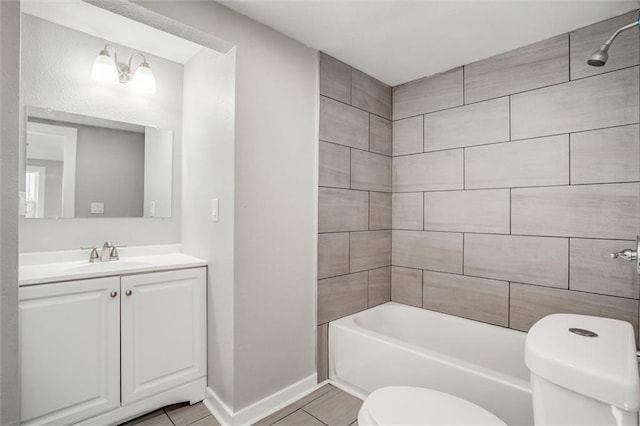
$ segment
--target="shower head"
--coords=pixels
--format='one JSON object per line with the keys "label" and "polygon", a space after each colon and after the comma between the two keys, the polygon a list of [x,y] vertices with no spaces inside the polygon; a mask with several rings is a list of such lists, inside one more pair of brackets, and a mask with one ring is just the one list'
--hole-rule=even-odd
{"label": "shower head", "polygon": [[638,21],[627,25],[622,27],[615,31],[611,37],[596,51],[590,56],[587,62],[590,66],[600,67],[605,65],[608,59],[608,50],[616,37],[623,31],[635,27],[640,26],[640,16]]}
{"label": "shower head", "polygon": [[592,54],[587,61],[588,65],[599,67],[604,66],[608,59],[608,50],[609,46],[605,44]]}

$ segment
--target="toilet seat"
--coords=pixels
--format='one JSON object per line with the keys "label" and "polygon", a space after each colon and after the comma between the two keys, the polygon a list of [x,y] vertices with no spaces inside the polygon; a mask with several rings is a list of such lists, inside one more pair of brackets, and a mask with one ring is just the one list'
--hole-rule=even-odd
{"label": "toilet seat", "polygon": [[470,402],[452,395],[430,389],[405,386],[392,386],[378,389],[370,394],[362,405],[358,415],[358,425],[363,426],[375,425],[379,426],[404,425],[428,425],[505,426],[507,424],[488,411]]}

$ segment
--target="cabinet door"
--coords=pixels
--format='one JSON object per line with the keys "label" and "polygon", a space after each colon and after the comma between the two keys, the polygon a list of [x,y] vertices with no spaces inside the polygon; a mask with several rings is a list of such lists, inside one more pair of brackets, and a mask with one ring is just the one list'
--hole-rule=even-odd
{"label": "cabinet door", "polygon": [[198,268],[121,277],[122,293],[122,404],[125,405],[206,375],[206,268]]}
{"label": "cabinet door", "polygon": [[96,279],[21,287],[19,291],[19,308],[21,379],[21,424],[33,423],[71,424],[120,406],[120,281],[118,277]]}

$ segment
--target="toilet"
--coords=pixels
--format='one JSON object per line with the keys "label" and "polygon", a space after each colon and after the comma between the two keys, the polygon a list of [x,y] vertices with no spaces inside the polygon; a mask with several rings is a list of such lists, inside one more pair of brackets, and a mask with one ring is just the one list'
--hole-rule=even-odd
{"label": "toilet", "polygon": [[636,340],[633,328],[628,322],[606,318],[568,314],[554,314],[539,320],[529,331],[525,345],[525,362],[531,373],[531,380],[534,420],[534,425],[568,425],[597,426],[604,425],[637,426],[640,406],[640,381],[638,375],[638,361],[636,353]]}
{"label": "toilet", "polygon": [[[638,412],[640,408],[640,385],[634,328],[627,322],[605,318],[568,314],[554,314],[541,319],[529,331],[525,345],[525,362],[531,373],[532,399],[535,425],[626,426],[638,426]],[[367,397],[358,414],[359,426],[424,425],[483,425],[490,426],[507,425],[501,419],[478,405],[449,394],[430,389],[405,386],[394,386],[377,389]]]}
{"label": "toilet", "polygon": [[495,415],[473,403],[449,394],[430,389],[406,386],[394,386],[381,388],[371,393],[362,405],[358,415],[358,426],[381,425],[431,425],[488,426],[507,426],[504,422]]}

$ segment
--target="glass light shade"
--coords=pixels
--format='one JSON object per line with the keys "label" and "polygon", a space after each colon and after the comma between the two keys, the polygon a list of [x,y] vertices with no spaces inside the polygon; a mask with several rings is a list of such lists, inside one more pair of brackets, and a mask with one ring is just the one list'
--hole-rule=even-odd
{"label": "glass light shade", "polygon": [[93,64],[91,76],[94,81],[105,84],[119,84],[119,77],[117,68],[115,62],[104,49],[96,58]]}
{"label": "glass light shade", "polygon": [[143,93],[156,93],[156,87],[155,78],[152,72],[148,63],[144,62],[137,68],[131,81],[132,84],[135,89]]}

